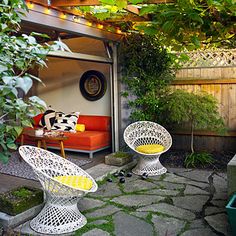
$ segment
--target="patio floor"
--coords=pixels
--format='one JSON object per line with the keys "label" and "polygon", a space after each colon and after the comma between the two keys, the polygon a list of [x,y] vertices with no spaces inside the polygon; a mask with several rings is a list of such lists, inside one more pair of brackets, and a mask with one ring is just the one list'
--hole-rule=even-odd
{"label": "patio floor", "polygon": [[227,182],[225,173],[216,173],[212,171],[200,170],[175,169],[171,168],[169,172],[159,177],[150,177],[146,180],[142,180],[139,176],[126,177],[126,182],[123,184],[118,183],[118,178],[114,178],[112,183],[106,182],[100,186],[96,193],[90,194],[79,202],[79,207],[86,216],[88,220],[88,224],[76,233],[76,235],[91,236],[106,236],[110,235],[121,236],[147,236],[151,235],[170,236],[170,235],[197,236],[231,235],[227,218],[225,207],[227,200]]}
{"label": "patio floor", "polygon": [[[207,170],[188,169],[176,168],[168,168],[168,173],[161,176],[150,177],[144,181],[140,176],[125,177],[126,182],[121,184],[118,177],[111,176],[114,182],[108,182],[105,180],[99,183],[99,187],[97,192],[88,195],[80,201],[78,206],[81,211],[88,219],[88,224],[76,232],[75,235],[80,236],[106,236],[110,235],[117,236],[173,236],[177,235],[186,236],[197,236],[232,235],[230,231],[225,208],[227,201],[227,180],[226,173]],[[6,175],[0,175],[0,192],[9,186],[13,187],[18,184],[38,185],[38,182]],[[91,165],[82,167],[88,170],[97,180],[98,174],[102,175],[110,167],[100,163],[100,160],[93,159],[95,163],[100,165]],[[17,233],[23,233],[30,232],[30,235],[40,235],[29,229],[29,222],[17,228]],[[103,173],[98,173],[102,170],[103,168]]]}

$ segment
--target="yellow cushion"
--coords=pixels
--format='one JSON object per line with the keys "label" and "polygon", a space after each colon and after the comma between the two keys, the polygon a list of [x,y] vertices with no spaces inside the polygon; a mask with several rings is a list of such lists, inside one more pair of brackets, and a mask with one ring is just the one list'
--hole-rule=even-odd
{"label": "yellow cushion", "polygon": [[165,149],[164,146],[157,144],[149,144],[147,145],[141,145],[137,147],[136,148],[137,151],[143,153],[148,154],[152,154],[156,153],[161,152]]}
{"label": "yellow cushion", "polygon": [[85,125],[83,124],[76,124],[75,130],[80,132],[84,132],[85,130]]}
{"label": "yellow cushion", "polygon": [[87,177],[83,176],[71,176],[67,175],[69,176],[57,176],[53,178],[61,183],[66,184],[66,185],[71,187],[76,188],[87,190],[89,190],[91,189],[93,184],[92,180]]}

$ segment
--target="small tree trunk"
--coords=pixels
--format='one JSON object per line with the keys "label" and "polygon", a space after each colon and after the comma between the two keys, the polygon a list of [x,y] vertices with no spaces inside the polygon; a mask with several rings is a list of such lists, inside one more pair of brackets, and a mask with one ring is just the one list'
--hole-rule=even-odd
{"label": "small tree trunk", "polygon": [[191,122],[191,153],[194,153],[194,147],[193,140],[194,142],[193,138],[194,138],[193,130],[194,126],[193,128],[193,122]]}

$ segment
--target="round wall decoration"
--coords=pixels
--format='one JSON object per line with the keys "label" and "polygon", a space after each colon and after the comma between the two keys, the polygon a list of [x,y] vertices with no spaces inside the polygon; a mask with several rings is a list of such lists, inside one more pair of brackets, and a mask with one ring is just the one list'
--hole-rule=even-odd
{"label": "round wall decoration", "polygon": [[80,90],[82,94],[87,100],[94,101],[99,100],[105,94],[107,86],[107,82],[105,77],[101,72],[93,70],[88,70],[90,71],[85,72],[80,79]]}

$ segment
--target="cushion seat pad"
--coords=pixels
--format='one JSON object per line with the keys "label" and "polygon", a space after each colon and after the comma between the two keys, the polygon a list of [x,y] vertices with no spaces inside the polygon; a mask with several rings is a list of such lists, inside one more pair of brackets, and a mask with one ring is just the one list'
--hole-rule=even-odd
{"label": "cushion seat pad", "polygon": [[[64,148],[74,149],[89,150],[95,150],[110,145],[110,133],[106,131],[86,131],[84,132],[78,132],[74,133],[68,132],[64,132],[64,135],[68,137],[68,139],[63,142],[64,144]],[[58,146],[58,141],[47,141],[47,146]]]}

